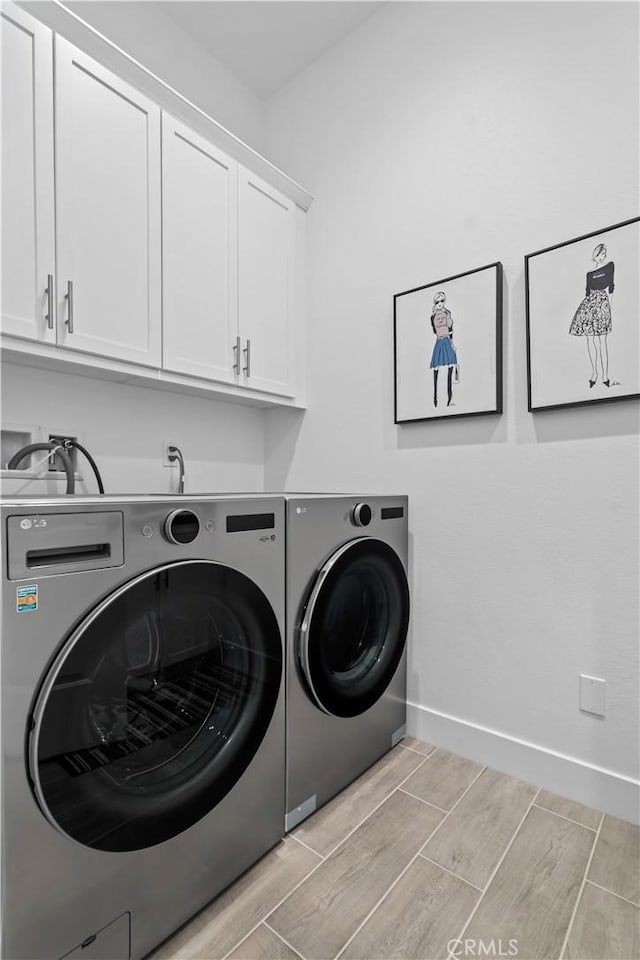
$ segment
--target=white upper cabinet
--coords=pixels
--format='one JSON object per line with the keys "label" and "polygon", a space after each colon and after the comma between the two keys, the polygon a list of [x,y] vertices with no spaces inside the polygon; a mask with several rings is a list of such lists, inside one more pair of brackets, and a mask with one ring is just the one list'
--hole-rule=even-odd
{"label": "white upper cabinet", "polygon": [[293,345],[294,203],[186,127],[163,112],[162,182],[163,186],[163,366],[166,370],[236,384],[266,393],[293,396],[292,381]]}
{"label": "white upper cabinet", "polygon": [[249,170],[239,166],[239,221],[238,225],[239,275],[239,330],[242,340],[241,383],[254,389],[293,397],[293,336],[295,204]]}
{"label": "white upper cabinet", "polygon": [[160,107],[60,37],[56,35],[56,203],[58,343],[66,347],[151,366],[161,366]]}
{"label": "white upper cabinet", "polygon": [[237,163],[185,126],[163,112],[162,119],[163,303],[163,367],[170,371],[231,383],[236,381],[238,348],[237,341]]}
{"label": "white upper cabinet", "polygon": [[55,269],[52,31],[11,4],[2,4],[1,39],[2,65],[2,227],[2,333],[24,338],[55,342],[54,275]]}
{"label": "white upper cabinet", "polygon": [[[2,0],[2,349],[27,361],[61,363],[175,389],[214,392],[270,406],[304,404],[304,377],[300,374],[304,337],[304,212],[310,198],[303,189],[197,111],[196,132],[160,109],[170,94],[155,77],[150,98],[20,8]],[[249,161],[298,199],[302,207],[237,161],[250,153]],[[122,56],[105,42],[105,62],[118,71]],[[223,133],[235,154],[231,157],[207,139],[209,129],[217,145]],[[46,8],[56,23],[57,7]]]}

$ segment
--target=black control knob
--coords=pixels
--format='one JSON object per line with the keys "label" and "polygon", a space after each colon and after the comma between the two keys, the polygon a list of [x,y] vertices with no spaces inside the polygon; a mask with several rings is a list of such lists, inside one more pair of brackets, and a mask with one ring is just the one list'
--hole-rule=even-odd
{"label": "black control knob", "polygon": [[367,503],[359,503],[353,509],[351,517],[352,522],[355,526],[364,527],[369,525],[372,519],[372,509]]}
{"label": "black control knob", "polygon": [[185,545],[192,543],[196,538],[200,530],[200,522],[198,517],[193,511],[184,509],[177,509],[168,515],[164,524],[164,532],[167,539],[174,544]]}

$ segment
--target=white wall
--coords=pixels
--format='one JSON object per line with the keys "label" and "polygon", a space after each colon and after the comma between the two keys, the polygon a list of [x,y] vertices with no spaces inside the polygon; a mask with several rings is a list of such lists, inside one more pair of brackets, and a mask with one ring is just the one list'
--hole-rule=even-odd
{"label": "white wall", "polygon": [[162,4],[141,0],[74,0],[64,4],[84,20],[228,129],[260,153],[264,153],[265,123],[264,104],[227,68],[197,43],[161,10]]}
{"label": "white wall", "polygon": [[[186,463],[186,492],[261,491],[264,485],[264,413],[255,408],[141,387],[3,363],[2,368],[2,426],[22,425],[39,429],[43,439],[48,439],[49,433],[66,433],[75,437],[89,449],[100,469],[107,493],[153,493],[176,492],[179,470],[162,465],[163,441],[174,441],[182,450]],[[41,493],[41,484],[24,484],[12,479],[3,483],[3,493]],[[81,456],[78,465],[85,481],[77,492],[96,492],[95,479]]]}
{"label": "white wall", "polygon": [[[409,686],[412,732],[632,820],[638,814],[632,781],[638,777],[638,408],[635,402],[533,415],[526,412],[523,254],[638,214],[638,5],[629,3],[402,3],[390,3],[269,101],[268,154],[316,194],[309,216],[309,412],[303,421],[285,412],[268,414],[266,487],[407,492],[410,496],[413,609]],[[392,294],[496,260],[505,264],[506,412],[502,417],[393,426]],[[607,718],[602,721],[578,712],[578,674],[604,677],[608,685]]]}

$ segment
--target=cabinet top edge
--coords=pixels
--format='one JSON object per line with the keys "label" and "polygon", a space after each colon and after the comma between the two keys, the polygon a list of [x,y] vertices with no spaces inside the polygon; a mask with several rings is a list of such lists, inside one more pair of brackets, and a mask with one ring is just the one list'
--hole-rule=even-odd
{"label": "cabinet top edge", "polygon": [[[17,6],[70,42],[75,44],[89,56],[99,61],[108,69],[118,72],[118,64],[124,61],[140,79],[146,81],[140,91],[155,101],[158,107],[172,113],[185,123],[196,124],[196,130],[204,135],[213,136],[217,146],[228,151],[233,158],[243,163],[273,186],[279,189],[304,211],[308,210],[314,199],[314,195],[244,141],[238,137],[181,93],[73,11],[67,8],[61,0],[22,0]],[[13,4],[2,1],[3,10],[10,9]],[[135,78],[122,77],[135,86]]]}

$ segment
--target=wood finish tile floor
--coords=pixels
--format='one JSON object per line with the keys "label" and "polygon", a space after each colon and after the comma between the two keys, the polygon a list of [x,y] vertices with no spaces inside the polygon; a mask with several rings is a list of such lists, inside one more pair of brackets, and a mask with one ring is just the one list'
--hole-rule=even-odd
{"label": "wood finish tile floor", "polygon": [[337,797],[301,825],[221,895],[153,953],[151,960],[424,960],[456,960],[473,956],[550,960],[635,960],[640,957],[640,828],[409,737],[405,740]]}

